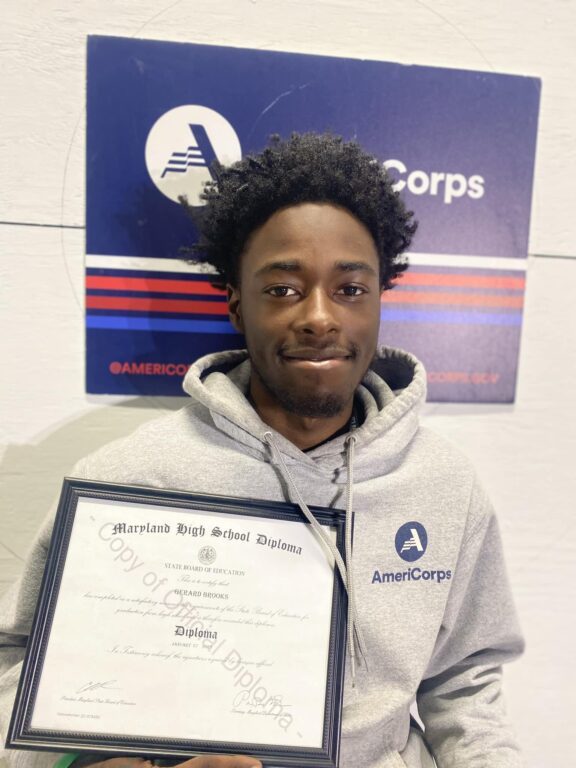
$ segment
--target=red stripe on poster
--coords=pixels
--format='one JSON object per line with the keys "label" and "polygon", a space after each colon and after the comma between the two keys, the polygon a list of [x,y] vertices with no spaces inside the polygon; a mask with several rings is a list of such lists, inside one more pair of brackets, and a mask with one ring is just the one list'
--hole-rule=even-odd
{"label": "red stripe on poster", "polygon": [[[168,279],[133,277],[114,277],[90,275],[86,277],[86,288],[108,290],[190,294],[199,295],[224,296],[225,292],[215,288],[209,283],[204,281],[189,281]],[[398,281],[397,286],[437,286],[521,290],[525,289],[525,279],[520,277],[506,277],[432,273],[409,272],[403,275]]]}
{"label": "red stripe on poster", "polygon": [[135,277],[113,277],[89,275],[86,278],[86,288],[124,291],[133,291],[188,294],[218,296],[225,297],[225,292],[214,288],[210,283],[202,281],[187,281],[181,280]]}
{"label": "red stripe on poster", "polygon": [[225,315],[229,312],[225,302],[163,299],[115,296],[94,296],[88,295],[86,299],[86,308],[91,309],[108,309],[132,311],[162,312],[173,313],[187,313]]}
{"label": "red stripe on poster", "polygon": [[[206,314],[215,315],[226,315],[228,311],[226,302],[166,299],[114,296],[97,296],[87,295],[86,300],[86,308],[91,309],[108,309],[134,311]],[[384,295],[383,304],[419,304],[442,305],[461,305],[483,307],[503,307],[520,309],[523,305],[523,296],[508,296],[448,293],[439,293],[407,291],[399,292],[388,291]]]}

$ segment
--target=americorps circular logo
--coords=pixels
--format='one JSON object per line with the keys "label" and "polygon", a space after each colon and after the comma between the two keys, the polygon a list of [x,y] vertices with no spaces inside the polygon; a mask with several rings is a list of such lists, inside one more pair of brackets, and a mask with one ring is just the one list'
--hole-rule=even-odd
{"label": "americorps circular logo", "polygon": [[415,521],[404,523],[398,530],[395,539],[395,546],[398,554],[404,561],[413,562],[421,558],[424,554],[426,550],[428,542],[428,538],[426,530],[422,524]]}
{"label": "americorps circular logo", "polygon": [[210,169],[215,158],[225,165],[241,160],[242,154],[240,142],[233,127],[223,116],[210,108],[199,105],[183,105],[166,112],[155,122],[150,131],[145,145],[145,160],[148,172],[157,189],[172,201],[177,202],[179,196],[186,195],[190,204],[196,206],[204,204],[200,197],[204,184],[212,178]]}

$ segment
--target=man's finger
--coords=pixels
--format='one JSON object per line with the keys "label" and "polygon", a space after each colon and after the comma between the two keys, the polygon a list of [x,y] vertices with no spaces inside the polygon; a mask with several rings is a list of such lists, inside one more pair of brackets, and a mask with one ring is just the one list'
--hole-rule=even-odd
{"label": "man's finger", "polygon": [[193,758],[178,765],[177,768],[262,768],[262,763],[253,757],[238,755],[205,755]]}
{"label": "man's finger", "polygon": [[[118,757],[100,760],[96,756],[87,756],[74,762],[74,768],[100,768],[153,768],[153,764],[148,760],[138,757]],[[93,757],[92,761],[88,758]]]}

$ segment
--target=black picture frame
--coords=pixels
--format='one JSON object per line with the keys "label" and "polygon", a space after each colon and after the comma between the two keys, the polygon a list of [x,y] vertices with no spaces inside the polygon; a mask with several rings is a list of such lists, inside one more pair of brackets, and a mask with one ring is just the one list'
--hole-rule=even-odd
{"label": "black picture frame", "polygon": [[[201,494],[142,486],[116,484],[65,477],[63,484],[41,587],[5,747],[15,749],[85,752],[101,754],[102,759],[116,755],[134,755],[178,761],[200,754],[250,754],[268,765],[282,768],[292,766],[316,768],[338,768],[346,642],[346,593],[336,567],[334,575],[322,740],[321,748],[297,747],[278,744],[265,744],[180,738],[170,739],[149,734],[114,734],[87,732],[80,730],[47,730],[32,727],[31,723],[68,551],[78,503],[81,498],[98,499],[120,504],[131,503],[160,506],[179,511],[218,512],[249,517],[273,518],[291,521],[300,525],[309,525],[298,506],[290,503]],[[310,507],[314,516],[321,525],[332,527],[336,532],[336,545],[344,559],[344,537],[345,511],[319,507]]]}

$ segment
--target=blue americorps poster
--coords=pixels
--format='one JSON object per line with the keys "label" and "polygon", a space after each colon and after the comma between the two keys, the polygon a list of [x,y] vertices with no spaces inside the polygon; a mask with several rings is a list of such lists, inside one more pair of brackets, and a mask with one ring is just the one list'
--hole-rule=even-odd
{"label": "blue americorps poster", "polygon": [[88,38],[86,299],[87,389],[90,393],[181,394],[182,378],[192,361],[211,351],[242,347],[244,342],[228,322],[224,295],[212,287],[209,273],[184,261],[180,248],[193,242],[197,233],[177,201],[182,193],[195,205],[215,157],[225,164],[264,147],[273,133],[288,137],[292,131],[329,131],[357,141],[385,163],[404,199],[421,223],[410,256],[412,266],[394,289],[383,294],[380,342],[409,350],[422,359],[428,371],[430,401],[512,402],[514,398],[521,328],[540,87],[536,78],[342,58],[97,36]]}

